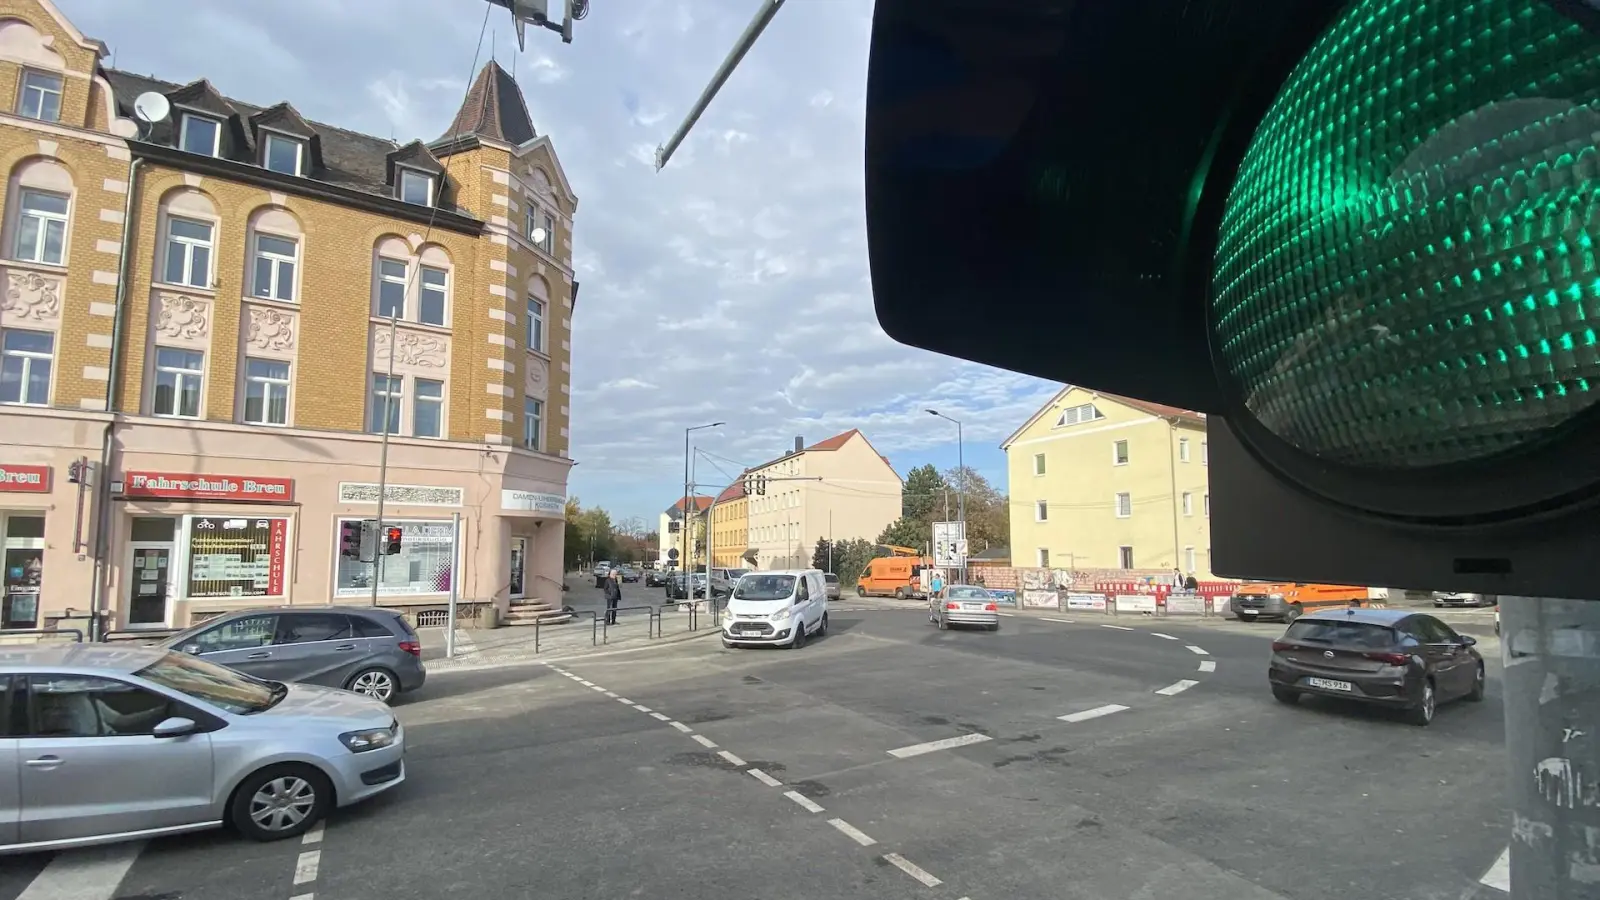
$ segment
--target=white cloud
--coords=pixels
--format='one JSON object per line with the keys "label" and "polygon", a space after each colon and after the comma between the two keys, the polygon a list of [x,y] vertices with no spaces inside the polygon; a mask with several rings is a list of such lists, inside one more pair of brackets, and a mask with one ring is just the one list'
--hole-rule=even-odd
{"label": "white cloud", "polygon": [[[899,346],[877,326],[870,288],[862,202],[864,89],[871,8],[869,1],[786,4],[661,173],[653,161],[750,18],[750,0],[629,0],[595,4],[568,46],[547,30],[528,30],[528,51],[515,59],[505,10],[492,7],[488,27],[500,31],[496,58],[520,80],[537,130],[550,135],[582,203],[576,221],[574,264],[583,286],[574,316],[572,412],[573,493],[625,515],[653,516],[680,491],[684,427],[724,419],[726,427],[696,434],[697,443],[725,458],[755,464],[783,452],[797,434],[812,442],[858,426],[902,473],[925,461],[954,464],[954,428],[924,413],[929,406],[963,421],[967,457],[1003,485],[996,445],[1055,391],[1055,385]],[[78,25],[117,50],[116,66],[181,82],[208,76],[222,92],[262,105],[287,99],[310,118],[400,141],[437,138],[448,127],[470,77],[492,52],[487,42],[475,55],[485,0],[387,0],[382,17],[353,0],[299,0],[219,6],[210,0],[57,0]],[[174,19],[205,24],[206,40],[174,42],[159,24]]]}

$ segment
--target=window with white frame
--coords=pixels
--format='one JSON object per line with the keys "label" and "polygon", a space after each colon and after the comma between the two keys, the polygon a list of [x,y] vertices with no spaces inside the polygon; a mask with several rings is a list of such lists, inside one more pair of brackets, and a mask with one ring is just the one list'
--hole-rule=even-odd
{"label": "window with white frame", "polygon": [[1105,418],[1103,414],[1092,404],[1083,404],[1078,406],[1063,409],[1055,427],[1063,427]]}
{"label": "window with white frame", "polygon": [[1192,492],[1182,492],[1181,499],[1182,512],[1184,516],[1192,516],[1193,512]]}
{"label": "window with white frame", "polygon": [[405,314],[408,268],[407,262],[380,257],[378,264],[378,290],[377,315],[383,318],[404,319]]}
{"label": "window with white frame", "polygon": [[1035,522],[1044,522],[1048,520],[1048,501],[1040,500],[1035,503]]}
{"label": "window with white frame", "polygon": [[212,283],[211,274],[214,229],[212,223],[173,216],[168,218],[165,266],[163,280],[167,283],[209,289]]}
{"label": "window with white frame", "polygon": [[183,151],[217,158],[220,154],[221,122],[213,118],[192,114],[184,114],[181,119],[179,147]]}
{"label": "window with white frame", "polygon": [[1034,476],[1040,476],[1046,474],[1046,461],[1044,453],[1036,453],[1033,458]]}
{"label": "window with white frame", "polygon": [[55,335],[50,332],[12,329],[6,329],[0,339],[0,404],[44,406],[49,402]]}
{"label": "window with white frame", "polygon": [[303,159],[305,146],[303,141],[273,133],[267,133],[263,141],[262,158],[262,165],[270,171],[297,176],[302,174]]}
{"label": "window with white frame", "polygon": [[448,272],[443,269],[423,265],[420,270],[420,279],[418,321],[422,323],[441,327],[445,325],[449,282]]}
{"label": "window with white frame", "polygon": [[423,206],[433,205],[434,180],[431,176],[411,169],[401,168],[398,175],[399,180],[398,189],[399,199],[405,202]]}
{"label": "window with white frame", "polygon": [[1179,457],[1179,462],[1187,463],[1191,461],[1189,439],[1187,438],[1180,438],[1178,443]]}
{"label": "window with white frame", "polygon": [[64,263],[65,235],[69,214],[69,197],[60,194],[24,189],[20,191],[17,224],[12,257],[19,261],[58,265]]}
{"label": "window with white frame", "polygon": [[1050,553],[1048,549],[1042,547],[1036,549],[1036,566],[1042,568],[1048,568],[1050,565]]}
{"label": "window with white frame", "polygon": [[425,379],[414,379],[414,396],[411,427],[412,436],[424,438],[443,438],[444,406],[444,382],[439,380]]}
{"label": "window with white frame", "polygon": [[403,376],[390,377],[382,374],[373,373],[370,396],[369,431],[373,433],[384,433],[399,434],[403,401]]}
{"label": "window with white frame", "polygon": [[1201,460],[1203,465],[1208,465],[1209,461],[1208,442],[1202,440],[1201,445]]}
{"label": "window with white frame", "polygon": [[1114,465],[1126,465],[1129,461],[1129,448],[1127,440],[1116,440],[1113,446],[1113,461]]}
{"label": "window with white frame", "polygon": [[530,294],[527,299],[526,310],[526,343],[527,349],[538,352],[544,352],[545,304]]}
{"label": "window with white frame", "polygon": [[1203,510],[1204,516],[1209,518],[1210,512],[1209,493],[1203,494]]}
{"label": "window with white frame", "polygon": [[[547,254],[553,254],[555,227],[554,217],[542,210],[536,210],[534,214],[536,225],[534,230],[530,230],[529,238],[536,246]],[[535,233],[543,231],[536,239]]]}
{"label": "window with white frame", "polygon": [[1119,518],[1126,518],[1131,517],[1131,493],[1122,492],[1115,494],[1115,504],[1116,516]]}
{"label": "window with white frame", "polygon": [[298,242],[294,239],[258,233],[255,237],[255,253],[253,273],[253,296],[287,302],[295,302],[295,275],[298,253]]}
{"label": "window with white frame", "polygon": [[1191,574],[1195,573],[1197,570],[1196,548],[1192,546],[1186,546],[1184,549],[1185,571]]}
{"label": "window with white frame", "polygon": [[155,416],[194,418],[200,417],[204,355],[197,351],[158,347],[156,351],[155,382],[152,397],[152,412]]}
{"label": "window with white frame", "polygon": [[290,386],[290,364],[285,361],[257,359],[246,359],[243,421],[248,424],[282,426],[288,424],[288,402]]}
{"label": "window with white frame", "polygon": [[536,451],[541,450],[543,404],[539,400],[525,397],[524,414],[523,445],[525,449]]}
{"label": "window with white frame", "polygon": [[1133,547],[1126,545],[1119,547],[1119,558],[1120,568],[1125,569],[1130,569],[1134,568],[1134,558]]}
{"label": "window with white frame", "polygon": [[17,104],[17,113],[24,117],[47,122],[59,122],[63,89],[63,77],[58,74],[25,69],[22,76]]}

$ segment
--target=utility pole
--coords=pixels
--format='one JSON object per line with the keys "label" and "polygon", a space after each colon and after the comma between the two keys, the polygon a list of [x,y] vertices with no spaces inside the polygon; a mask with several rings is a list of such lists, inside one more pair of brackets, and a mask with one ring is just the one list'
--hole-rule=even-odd
{"label": "utility pole", "polygon": [[[371,578],[370,602],[372,606],[377,607],[384,558],[386,555],[383,551],[384,520],[389,440],[391,428],[390,417],[393,400],[393,385],[396,350],[395,344],[397,316],[391,316],[389,321],[388,340],[388,362],[385,385],[377,494],[376,527],[373,544],[374,548],[373,568]],[[457,574],[452,572],[452,581],[456,580]]]}

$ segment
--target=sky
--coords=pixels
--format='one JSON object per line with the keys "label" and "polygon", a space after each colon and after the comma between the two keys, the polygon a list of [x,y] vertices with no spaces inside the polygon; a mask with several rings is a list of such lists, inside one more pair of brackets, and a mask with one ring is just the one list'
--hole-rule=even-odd
{"label": "sky", "polygon": [[579,202],[574,228],[574,268],[582,285],[573,321],[570,496],[649,524],[683,492],[684,428],[721,420],[725,426],[696,432],[695,479],[713,493],[749,466],[777,457],[800,435],[809,443],[858,427],[902,475],[924,462],[951,468],[958,458],[955,426],[923,411],[930,407],[963,422],[964,460],[1004,490],[1006,466],[998,444],[1052,396],[1058,385],[896,344],[877,324],[872,304],[863,205],[864,98],[871,0],[805,0],[785,5],[663,171],[653,170],[653,151],[671,135],[757,8],[758,0],[595,0],[568,46],[553,32],[529,30],[527,51],[517,52],[509,11],[493,7],[483,39],[485,0],[275,0],[271,3],[219,3],[214,0],[56,0],[83,31],[109,44],[114,67],[183,84],[205,76],[225,95],[263,107],[287,99],[307,118],[388,138],[434,140],[446,130],[475,71],[492,56],[519,79],[537,131],[549,135]]}

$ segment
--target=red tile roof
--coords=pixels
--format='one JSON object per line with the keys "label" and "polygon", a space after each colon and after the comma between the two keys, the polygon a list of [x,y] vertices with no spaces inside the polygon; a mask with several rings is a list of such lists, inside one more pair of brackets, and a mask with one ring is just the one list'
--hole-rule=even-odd
{"label": "red tile roof", "polygon": [[852,429],[846,432],[824,440],[805,448],[807,450],[825,450],[830,451],[839,449],[847,443],[851,437],[861,434],[858,429]]}
{"label": "red tile roof", "polygon": [[[690,498],[696,511],[703,511],[711,504],[712,500],[711,496],[698,495]],[[675,512],[679,513],[683,512],[684,502],[682,497],[668,508],[668,514]]]}
{"label": "red tile roof", "polygon": [[1203,418],[1202,414],[1194,411],[1104,392],[1096,392],[1116,401],[1156,416],[1181,418],[1197,420]]}
{"label": "red tile roof", "polygon": [[723,490],[716,498],[716,503],[722,503],[738,499],[745,496],[745,491],[742,480]]}

